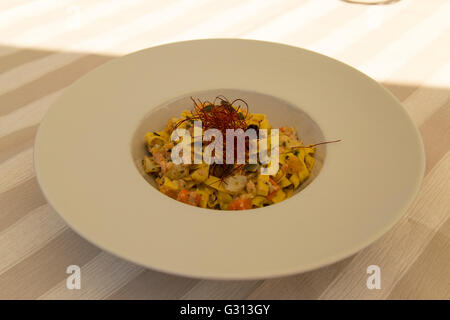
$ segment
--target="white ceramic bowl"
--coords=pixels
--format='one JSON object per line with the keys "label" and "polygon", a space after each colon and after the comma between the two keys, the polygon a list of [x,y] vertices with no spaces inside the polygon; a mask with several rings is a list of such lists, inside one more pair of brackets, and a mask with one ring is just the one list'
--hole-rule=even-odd
{"label": "white ceramic bowl", "polygon": [[[357,252],[381,236],[401,217],[418,192],[424,172],[424,150],[418,131],[398,101],[378,83],[353,68],[320,54],[293,47],[260,41],[223,39],[181,42],[147,49],[112,61],[94,70],[73,84],[50,109],[39,129],[35,146],[35,169],[41,187],[50,204],[75,231],[96,245],[121,257],[150,268],[175,274],[202,278],[225,279],[254,279],[294,274],[330,264]],[[233,212],[208,210],[186,205],[166,197],[150,185],[152,181],[143,177],[139,164],[143,151],[143,132],[161,129],[169,117],[178,114],[190,95],[213,98],[216,93],[225,93],[231,97],[246,96],[252,112],[264,112],[275,126],[294,125],[305,143],[315,143],[321,140],[342,139],[340,143],[322,146],[318,150],[319,165],[306,187],[291,198],[278,204],[259,209]]]}

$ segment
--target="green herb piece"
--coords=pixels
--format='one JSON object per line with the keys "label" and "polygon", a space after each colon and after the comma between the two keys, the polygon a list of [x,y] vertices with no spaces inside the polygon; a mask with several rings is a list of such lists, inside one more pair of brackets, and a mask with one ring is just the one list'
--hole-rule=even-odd
{"label": "green herb piece", "polygon": [[257,170],[258,166],[258,164],[245,164],[243,168],[244,171],[248,171],[253,172]]}
{"label": "green herb piece", "polygon": [[229,165],[225,168],[224,173],[225,176],[231,174],[231,173],[233,170],[234,165],[230,164],[232,165]]}
{"label": "green herb piece", "polygon": [[206,106],[202,109],[206,112],[211,112],[214,107],[214,105],[210,105],[212,104]]}

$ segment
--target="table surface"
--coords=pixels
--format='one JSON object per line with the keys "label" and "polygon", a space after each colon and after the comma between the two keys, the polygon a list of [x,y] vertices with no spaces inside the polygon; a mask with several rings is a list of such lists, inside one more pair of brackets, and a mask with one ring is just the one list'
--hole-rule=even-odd
{"label": "table surface", "polygon": [[[446,0],[402,0],[386,5],[360,5],[337,0],[230,1],[208,0],[191,1],[97,0],[8,0],[0,3],[0,299],[318,299],[450,299],[450,18],[450,2]],[[425,178],[419,195],[402,219],[378,241],[351,257],[321,269],[293,276],[259,281],[205,281],[170,275],[143,268],[106,253],[75,234],[48,205],[39,189],[33,169],[33,142],[39,124],[49,107],[68,85],[92,69],[118,56],[154,45],[188,39],[215,37],[246,38],[274,41],[306,48],[334,57],[363,71],[383,84],[399,99],[420,130],[425,145],[427,165]],[[66,287],[68,265],[81,266],[81,290],[70,290]],[[381,272],[381,289],[369,290],[366,285],[369,265],[379,265]]]}

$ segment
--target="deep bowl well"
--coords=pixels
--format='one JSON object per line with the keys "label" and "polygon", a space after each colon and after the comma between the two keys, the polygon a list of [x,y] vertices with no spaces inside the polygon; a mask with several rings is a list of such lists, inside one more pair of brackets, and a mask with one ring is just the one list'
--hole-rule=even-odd
{"label": "deep bowl well", "polygon": [[[152,186],[156,187],[156,184],[152,176],[144,172],[142,165],[142,159],[147,153],[144,136],[147,131],[158,131],[162,130],[169,119],[174,116],[178,116],[183,110],[190,110],[194,107],[190,97],[203,101],[206,100],[212,101],[217,96],[222,95],[226,97],[231,101],[238,98],[245,100],[249,106],[249,112],[254,113],[262,113],[266,114],[273,128],[278,128],[282,126],[287,126],[295,128],[299,138],[306,145],[313,144],[324,141],[324,137],[322,132],[316,122],[300,108],[293,105],[282,99],[266,94],[242,90],[232,89],[218,89],[195,92],[172,99],[154,108],[149,108],[151,111],[147,114],[143,118],[132,137],[131,146],[131,156],[139,172]],[[294,192],[297,193],[311,183],[320,172],[324,162],[326,154],[326,145],[316,146],[315,161],[310,177]]]}

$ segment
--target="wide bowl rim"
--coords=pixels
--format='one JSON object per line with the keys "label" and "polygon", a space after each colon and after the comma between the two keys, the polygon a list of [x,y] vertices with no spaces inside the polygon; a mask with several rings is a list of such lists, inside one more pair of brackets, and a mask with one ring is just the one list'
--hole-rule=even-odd
{"label": "wide bowl rim", "polygon": [[[156,48],[176,46],[187,44],[206,42],[228,41],[245,42],[255,42],[263,45],[280,46],[309,53],[337,63],[351,69],[373,84],[390,97],[392,101],[404,115],[404,119],[414,128],[413,132],[415,136],[411,137],[419,143],[420,167],[417,174],[420,178],[414,186],[410,193],[408,198],[390,221],[364,241],[352,247],[322,259],[318,259],[310,264],[305,264],[300,268],[297,266],[271,271],[267,270],[239,275],[234,273],[233,274],[219,273],[212,272],[206,275],[201,272],[185,272],[176,268],[172,269],[162,268],[137,261],[109,247],[104,245],[75,225],[54,207],[45,185],[43,183],[42,171],[39,162],[39,151],[41,136],[41,130],[45,125],[48,120],[48,114],[44,118],[39,127],[36,135],[35,146],[33,155],[34,159],[34,166],[37,180],[46,199],[50,205],[64,220],[67,224],[81,236],[102,249],[120,257],[138,264],[155,270],[178,275],[204,279],[216,279],[243,280],[269,278],[273,277],[284,276],[305,272],[325,266],[343,259],[352,255],[369,245],[379,238],[395,225],[401,218],[416,196],[420,188],[425,171],[425,154],[422,140],[419,132],[412,120],[396,98],[389,91],[376,81],[354,68],[337,60],[315,52],[279,43],[255,40],[233,39],[203,39],[199,40],[192,40],[160,45],[155,47],[144,49],[119,58],[118,59],[135,56],[152,49]],[[79,83],[84,81],[93,71],[103,70],[114,64],[117,59],[114,59],[94,69],[94,70],[78,79],[75,83],[71,84],[55,102],[48,112],[49,114],[54,107],[59,104],[70,90]],[[270,206],[263,210],[274,210]],[[322,170],[327,169],[326,164]]]}

